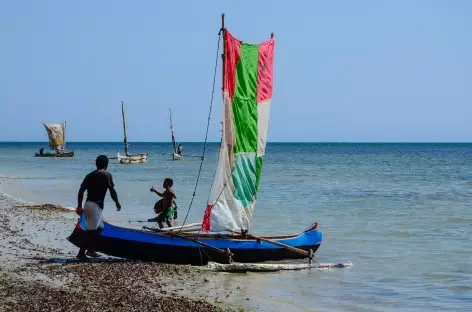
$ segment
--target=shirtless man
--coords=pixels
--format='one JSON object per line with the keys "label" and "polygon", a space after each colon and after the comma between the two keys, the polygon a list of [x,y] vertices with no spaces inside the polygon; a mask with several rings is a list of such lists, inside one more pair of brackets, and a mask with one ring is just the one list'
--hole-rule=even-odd
{"label": "shirtless man", "polygon": [[[107,170],[108,162],[108,157],[104,155],[99,155],[96,160],[96,170],[88,174],[84,179],[80,187],[78,194],[78,206],[76,211],[80,215],[83,210],[86,220],[86,234],[84,243],[76,257],[83,261],[87,260],[85,251],[87,250],[87,256],[94,257],[100,256],[94,251],[94,245],[103,227],[103,215],[104,201],[107,191],[110,190],[110,194],[116,205],[117,211],[121,211],[121,206],[118,200],[118,197],[114,187],[112,176]],[[87,191],[87,197],[84,208],[82,209],[83,196],[85,191]]]}

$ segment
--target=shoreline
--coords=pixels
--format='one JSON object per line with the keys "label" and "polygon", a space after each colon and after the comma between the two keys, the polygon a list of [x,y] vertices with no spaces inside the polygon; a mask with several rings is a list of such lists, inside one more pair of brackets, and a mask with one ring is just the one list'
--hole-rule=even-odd
{"label": "shoreline", "polygon": [[86,263],[75,262],[76,248],[66,240],[77,220],[75,213],[69,209],[54,205],[27,205],[0,193],[0,240],[6,242],[0,249],[0,295],[3,299],[0,303],[0,311],[151,311],[243,311],[232,301],[231,294],[242,290],[244,286],[232,285],[234,289],[225,289],[218,280],[218,273],[209,271],[199,267],[183,266],[105,258]]}

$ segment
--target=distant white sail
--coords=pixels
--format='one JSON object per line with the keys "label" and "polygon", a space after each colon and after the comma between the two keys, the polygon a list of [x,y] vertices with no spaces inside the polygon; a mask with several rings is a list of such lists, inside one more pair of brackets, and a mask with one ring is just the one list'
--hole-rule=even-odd
{"label": "distant white sail", "polygon": [[59,123],[57,124],[44,124],[45,127],[48,134],[49,140],[49,146],[51,150],[55,150],[59,148],[65,149],[65,123]]}

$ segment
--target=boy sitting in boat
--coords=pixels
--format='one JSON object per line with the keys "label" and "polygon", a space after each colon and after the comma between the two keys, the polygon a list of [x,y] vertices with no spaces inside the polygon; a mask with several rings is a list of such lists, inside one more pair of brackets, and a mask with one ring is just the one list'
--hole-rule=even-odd
{"label": "boy sitting in boat", "polygon": [[172,226],[170,222],[171,218],[176,219],[177,217],[177,206],[175,202],[176,196],[172,189],[173,184],[173,180],[169,178],[166,178],[163,183],[164,192],[162,193],[158,191],[152,185],[150,191],[155,193],[162,198],[154,205],[154,212],[159,215],[155,218],[147,221],[157,221],[160,229],[163,227],[163,223],[165,220],[169,228]]}

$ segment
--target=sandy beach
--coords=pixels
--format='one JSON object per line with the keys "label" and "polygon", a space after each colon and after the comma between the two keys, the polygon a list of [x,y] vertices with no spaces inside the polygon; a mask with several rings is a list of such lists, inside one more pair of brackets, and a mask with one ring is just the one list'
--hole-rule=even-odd
{"label": "sandy beach", "polygon": [[[21,205],[4,195],[0,195],[0,239],[2,243],[0,249],[0,311],[227,311],[242,310],[230,303],[233,290],[219,287],[215,282],[216,273],[208,271],[204,268],[126,261],[107,258],[89,263],[79,263],[74,260],[76,250],[66,239],[77,219],[74,212],[62,207],[51,205]],[[242,290],[242,286],[232,285],[235,293]]]}

